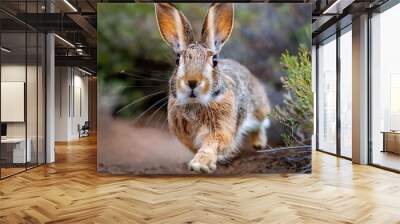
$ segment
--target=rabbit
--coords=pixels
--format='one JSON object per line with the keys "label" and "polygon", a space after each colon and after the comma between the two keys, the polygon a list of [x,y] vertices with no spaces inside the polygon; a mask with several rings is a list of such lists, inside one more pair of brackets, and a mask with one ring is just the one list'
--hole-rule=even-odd
{"label": "rabbit", "polygon": [[218,57],[222,47],[230,37],[233,28],[234,18],[234,3],[214,3],[210,5],[203,26],[200,40],[196,42],[192,28],[187,18],[171,3],[156,3],[155,10],[159,30],[164,41],[172,48],[176,55],[176,66],[169,81],[168,118],[169,130],[186,146],[195,153],[194,158],[188,164],[189,170],[201,173],[211,173],[215,171],[218,163],[224,164],[235,156],[244,140],[244,136],[248,135],[254,148],[264,148],[267,144],[267,132],[270,122],[268,117],[271,111],[268,98],[263,86],[257,78],[245,67],[236,61],[228,59],[222,59]]}

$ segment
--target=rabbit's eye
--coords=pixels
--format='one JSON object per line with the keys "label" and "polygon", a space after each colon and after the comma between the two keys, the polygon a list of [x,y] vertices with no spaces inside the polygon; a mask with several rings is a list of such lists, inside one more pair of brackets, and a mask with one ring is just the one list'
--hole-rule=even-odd
{"label": "rabbit's eye", "polygon": [[217,55],[214,55],[212,59],[213,65],[213,67],[216,67],[218,63],[218,60]]}
{"label": "rabbit's eye", "polygon": [[179,65],[180,60],[180,56],[181,55],[177,54],[176,61],[176,65]]}

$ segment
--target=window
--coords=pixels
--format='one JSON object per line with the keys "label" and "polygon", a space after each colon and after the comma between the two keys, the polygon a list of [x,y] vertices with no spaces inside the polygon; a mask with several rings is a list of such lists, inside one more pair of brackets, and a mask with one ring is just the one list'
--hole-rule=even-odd
{"label": "window", "polygon": [[[0,25],[0,45],[1,49],[0,66],[0,87],[1,93],[0,102],[1,120],[0,118],[2,137],[0,147],[0,178],[4,178],[37,166],[41,164],[45,163],[45,60],[46,56],[45,49],[45,35],[34,28],[30,27],[7,14],[0,12],[0,16],[4,21]],[[36,1],[33,2],[19,2],[17,6],[21,8],[21,14],[25,12],[30,13],[39,13],[44,2]]]}
{"label": "window", "polygon": [[340,31],[340,36],[335,35],[322,42],[319,46],[318,51],[318,106],[318,149],[330,153],[337,154],[339,149],[339,155],[348,158],[352,158],[352,27],[349,25]]}
{"label": "window", "polygon": [[332,153],[336,153],[336,90],[336,75],[337,77],[336,68],[336,36],[334,36],[325,43],[319,45],[318,52],[318,114],[318,149]]}
{"label": "window", "polygon": [[400,20],[400,5],[397,5],[379,14],[375,14],[371,19],[371,95],[370,101],[371,107],[370,115],[371,123],[371,129],[372,151],[371,155],[373,164],[386,167],[393,169],[400,170],[400,105],[399,101],[400,91],[400,64],[398,59],[398,55],[400,51],[400,33],[397,27]]}
{"label": "window", "polygon": [[340,38],[340,154],[345,157],[352,158],[352,38],[351,25],[342,31]]}

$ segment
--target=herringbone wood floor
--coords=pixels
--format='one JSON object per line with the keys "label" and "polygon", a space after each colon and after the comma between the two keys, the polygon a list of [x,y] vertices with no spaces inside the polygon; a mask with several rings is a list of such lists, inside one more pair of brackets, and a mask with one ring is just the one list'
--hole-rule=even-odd
{"label": "herringbone wood floor", "polygon": [[80,141],[57,145],[57,163],[40,167],[10,178],[0,181],[0,223],[153,223],[362,223],[400,223],[400,175],[371,167],[354,165],[348,161],[317,152],[313,156],[313,175],[272,175],[222,178],[190,177],[137,177],[100,175],[96,173],[96,139],[92,137]]}

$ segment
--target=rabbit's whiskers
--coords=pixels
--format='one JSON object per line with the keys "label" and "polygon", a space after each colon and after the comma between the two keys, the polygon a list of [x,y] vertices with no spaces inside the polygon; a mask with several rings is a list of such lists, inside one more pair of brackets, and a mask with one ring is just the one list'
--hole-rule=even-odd
{"label": "rabbit's whiskers", "polygon": [[147,88],[156,87],[160,87],[160,88],[164,86],[158,85],[127,85],[125,86],[120,86],[123,88]]}
{"label": "rabbit's whiskers", "polygon": [[154,111],[153,112],[146,120],[146,126],[148,123],[150,119],[150,123],[151,121],[151,120],[157,112],[161,110],[168,102],[167,100],[166,102],[165,102],[161,105]]}
{"label": "rabbit's whiskers", "polygon": [[118,75],[125,76],[129,77],[130,80],[141,81],[151,81],[162,82],[167,83],[168,81],[168,79],[163,79],[154,77],[150,77],[138,76],[133,74],[123,73],[117,73]]}
{"label": "rabbit's whiskers", "polygon": [[133,124],[134,124],[149,111],[160,103],[169,98],[168,97],[167,95],[166,97],[164,97],[153,104],[143,112],[137,117],[134,119]]}
{"label": "rabbit's whiskers", "polygon": [[148,81],[157,82],[166,83],[167,85],[168,80],[162,80],[150,78],[129,78],[130,80],[137,81]]}
{"label": "rabbit's whiskers", "polygon": [[[168,124],[168,120],[167,122],[164,121],[168,119],[168,118],[167,114],[160,114],[162,115],[158,117],[156,123],[155,121],[156,127],[162,128],[160,129],[164,129],[166,124]],[[165,115],[165,119],[164,117]]]}
{"label": "rabbit's whiskers", "polygon": [[173,71],[170,69],[166,69],[161,71],[159,70],[150,70],[138,69],[134,68],[130,70],[129,71],[129,72],[124,71],[120,71],[124,73],[132,74],[133,71],[136,74],[142,74],[142,76],[149,75],[154,75],[158,76],[162,78],[166,78],[170,76],[165,75],[170,73],[167,73]]}
{"label": "rabbit's whiskers", "polygon": [[146,80],[155,80],[164,81],[168,81],[168,77],[165,77],[158,75],[155,73],[146,74],[146,76],[144,75],[139,74],[141,73],[135,73],[121,72],[116,74],[129,76],[131,77],[140,78]]}
{"label": "rabbit's whiskers", "polygon": [[[173,102],[170,108],[168,108],[168,111],[173,111],[176,107],[176,102]],[[165,128],[165,125],[169,125],[168,116],[169,115],[166,115],[167,121],[166,123],[165,121],[162,127],[163,128]]]}
{"label": "rabbit's whiskers", "polygon": [[146,70],[146,71],[142,69],[137,69],[133,68],[135,69],[129,71],[128,73],[135,72],[133,73],[138,74],[144,77],[151,76],[155,76],[164,79],[169,79],[169,74],[173,71],[170,69],[166,69],[161,71],[159,70]]}
{"label": "rabbit's whiskers", "polygon": [[119,113],[124,110],[144,100],[156,95],[161,94],[167,92],[164,90],[160,91],[159,91],[142,97],[128,104],[117,111],[116,113]]}

